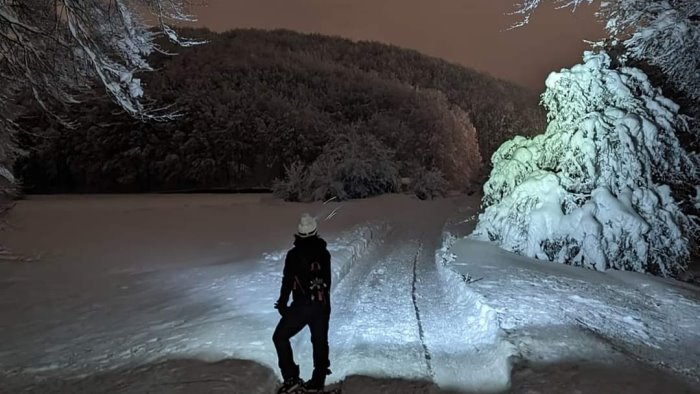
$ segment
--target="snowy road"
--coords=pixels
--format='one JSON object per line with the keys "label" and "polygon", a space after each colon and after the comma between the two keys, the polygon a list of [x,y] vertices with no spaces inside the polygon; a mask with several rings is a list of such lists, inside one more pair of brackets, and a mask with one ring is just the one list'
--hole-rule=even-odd
{"label": "snowy road", "polygon": [[[134,392],[215,392],[219,386],[230,392],[271,392],[279,377],[271,337],[279,316],[271,306],[278,293],[285,249],[264,249],[265,243],[259,244],[265,252],[233,262],[222,259],[216,263],[134,267],[128,260],[103,270],[76,265],[24,267],[9,274],[2,303],[3,317],[2,334],[7,340],[0,344],[0,364],[8,390],[43,393]],[[330,339],[332,371],[328,383],[342,382],[345,392],[437,392],[441,389],[478,390],[504,388],[508,381],[510,349],[504,346],[493,310],[480,303],[478,298],[451,284],[438,269],[435,251],[440,248],[442,225],[455,208],[452,202],[426,203],[400,198],[389,208],[382,207],[381,222],[361,222],[327,237],[333,258],[334,281]],[[304,378],[311,373],[311,349],[307,330],[293,343]],[[245,376],[257,377],[247,382]]]}
{"label": "snowy road", "polygon": [[[504,388],[509,380],[508,357],[511,353],[499,334],[495,315],[478,302],[476,298],[459,294],[461,287],[454,288],[439,272],[435,252],[439,248],[443,222],[424,222],[421,227],[399,226],[388,234],[376,251],[362,260],[335,289],[330,339],[332,352],[331,361],[337,376],[334,380],[353,375],[432,381],[444,389],[465,390],[494,390]],[[308,352],[304,357],[310,359]]]}
{"label": "snowy road", "polygon": [[[342,214],[322,227],[333,258],[334,282],[330,337],[332,384],[341,384],[345,393],[448,393],[502,392],[511,384],[512,393],[604,393],[617,394],[696,393],[700,361],[700,291],[675,282],[627,273],[599,273],[567,266],[534,262],[482,243],[461,239],[449,249],[443,246],[443,225],[448,218],[473,216],[479,200],[420,202],[401,196],[347,203]],[[229,197],[130,197],[95,199],[59,199],[33,205],[31,200],[20,203],[10,222],[18,231],[3,234],[17,250],[48,251],[40,261],[26,264],[0,263],[0,393],[272,393],[279,381],[271,335],[279,318],[272,306],[278,295],[283,259],[291,238],[289,229],[310,206],[245,200],[232,204]],[[304,378],[311,373],[311,349],[307,331],[295,339],[294,347]],[[261,216],[287,227],[270,226]]]}
{"label": "snowy road", "polygon": [[[332,361],[333,369],[341,377],[352,373],[392,377],[402,376],[407,378],[430,379],[430,373],[420,333],[420,327],[412,299],[412,288],[413,284],[412,267],[420,246],[412,241],[405,241],[389,250],[383,249],[362,260],[335,289],[333,296],[333,309],[329,340],[333,354]],[[310,359],[310,354],[306,354],[303,358]],[[401,370],[395,367],[401,364]]]}

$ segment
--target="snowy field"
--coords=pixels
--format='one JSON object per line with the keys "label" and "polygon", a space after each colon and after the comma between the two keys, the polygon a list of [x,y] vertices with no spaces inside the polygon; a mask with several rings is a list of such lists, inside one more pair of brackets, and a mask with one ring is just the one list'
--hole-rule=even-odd
{"label": "snowy field", "polygon": [[[68,196],[34,197],[17,203],[2,231],[2,244],[7,250],[0,271],[0,393],[273,393],[279,379],[271,336],[279,316],[271,306],[278,295],[284,253],[290,247],[296,222],[303,211],[324,216],[340,206],[334,218],[320,222],[321,235],[328,241],[333,259],[334,278],[330,341],[332,374],[327,382],[347,393],[462,393],[510,391],[518,393],[699,393],[700,347],[700,292],[694,287],[641,275],[616,272],[605,274],[552,264],[532,263],[481,241],[455,240],[445,234],[466,234],[474,223],[445,225],[474,215],[479,205],[478,197],[422,202],[402,195],[325,205],[284,203],[265,195],[147,195],[139,196]],[[307,332],[293,342],[304,379],[310,375],[310,346]]]}

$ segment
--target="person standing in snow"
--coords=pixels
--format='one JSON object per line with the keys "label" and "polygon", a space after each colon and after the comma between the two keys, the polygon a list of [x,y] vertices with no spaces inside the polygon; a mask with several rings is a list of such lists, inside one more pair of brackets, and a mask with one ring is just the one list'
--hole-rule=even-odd
{"label": "person standing in snow", "polygon": [[[284,381],[278,393],[290,393],[303,389],[307,392],[320,392],[324,389],[326,377],[330,372],[328,333],[331,308],[330,299],[331,277],[331,256],[327,249],[327,243],[318,236],[316,220],[306,213],[302,216],[295,235],[294,247],[287,253],[283,273],[280,295],[274,306],[282,316],[273,335],[273,340],[278,356],[278,363]],[[313,357],[314,369],[311,379],[305,383],[299,378],[299,366],[295,364],[290,339],[307,326],[309,327],[313,349]],[[290,292],[292,296],[292,304],[288,306]]]}

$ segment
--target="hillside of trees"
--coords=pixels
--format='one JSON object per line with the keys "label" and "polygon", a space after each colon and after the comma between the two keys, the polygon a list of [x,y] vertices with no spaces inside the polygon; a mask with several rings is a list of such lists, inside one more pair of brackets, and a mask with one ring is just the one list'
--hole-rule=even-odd
{"label": "hillside of trees", "polygon": [[[85,92],[81,104],[61,109],[67,119],[77,119],[72,129],[37,108],[30,108],[17,120],[22,129],[18,140],[25,153],[14,167],[26,193],[82,192],[136,192],[260,188],[273,188],[280,196],[293,200],[363,197],[400,190],[402,179],[411,179],[409,189],[424,199],[452,190],[465,190],[483,175],[490,156],[500,144],[516,135],[533,135],[543,131],[545,120],[536,95],[519,86],[420,53],[372,42],[354,42],[340,38],[281,31],[239,30],[219,34],[204,30],[189,30],[183,34],[209,40],[207,45],[177,50],[175,57],[161,54],[150,59],[157,72],[139,75],[154,102],[169,104],[183,115],[175,121],[163,123],[142,123],[124,114],[100,92]],[[31,99],[27,98],[24,106],[31,107]]]}

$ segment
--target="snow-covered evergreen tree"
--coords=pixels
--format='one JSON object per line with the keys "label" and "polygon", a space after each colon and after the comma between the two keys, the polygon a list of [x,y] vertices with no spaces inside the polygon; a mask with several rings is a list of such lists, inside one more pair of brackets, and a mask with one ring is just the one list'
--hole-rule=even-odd
{"label": "snow-covered evergreen tree", "polygon": [[685,268],[689,254],[688,240],[697,227],[672,192],[677,186],[697,180],[696,158],[680,147],[676,134],[688,126],[678,113],[679,107],[653,87],[644,73],[636,68],[611,68],[611,58],[605,53],[585,52],[583,63],[550,75],[547,79],[543,102],[548,111],[549,123],[546,132],[531,139],[517,137],[505,143],[492,157],[493,171],[484,188],[485,212],[481,215],[473,236],[498,242],[504,248],[527,256],[602,270],[610,268],[648,272],[664,276],[673,276]]}

